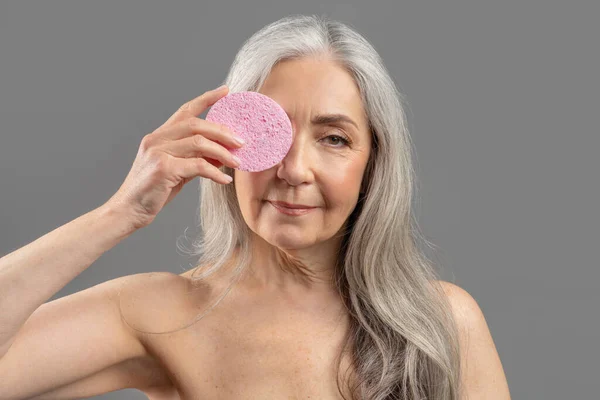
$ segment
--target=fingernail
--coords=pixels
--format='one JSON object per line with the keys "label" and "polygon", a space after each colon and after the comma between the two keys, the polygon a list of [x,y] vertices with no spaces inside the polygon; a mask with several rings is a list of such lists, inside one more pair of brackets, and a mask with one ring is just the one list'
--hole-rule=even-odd
{"label": "fingernail", "polygon": [[238,136],[234,136],[233,139],[241,145],[245,144],[245,140]]}
{"label": "fingernail", "polygon": [[215,93],[217,91],[219,91],[225,88],[226,86],[227,85],[223,85],[215,89]]}

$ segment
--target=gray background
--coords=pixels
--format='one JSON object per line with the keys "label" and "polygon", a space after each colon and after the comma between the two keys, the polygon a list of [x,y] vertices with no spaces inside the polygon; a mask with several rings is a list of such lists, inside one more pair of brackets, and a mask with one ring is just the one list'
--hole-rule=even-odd
{"label": "gray background", "polygon": [[[434,260],[443,267],[443,278],[461,286],[479,302],[493,335],[514,399],[588,399],[597,398],[598,367],[599,245],[598,175],[599,129],[599,3],[595,1],[390,1],[252,1],[160,2],[0,1],[0,255],[5,255],[104,203],[119,187],[130,168],[142,137],[162,124],[181,104],[220,84],[243,41],[260,28],[288,14],[326,14],[354,26],[374,44],[410,105],[409,126],[416,146],[420,187],[419,222],[427,238],[438,247]],[[65,296],[118,276],[148,271],[183,272],[193,261],[176,250],[176,241],[188,227],[187,237],[197,234],[198,178],[187,185],[149,227],[135,233],[108,252],[51,299]],[[129,390],[103,395],[99,399],[144,399],[140,391]]]}

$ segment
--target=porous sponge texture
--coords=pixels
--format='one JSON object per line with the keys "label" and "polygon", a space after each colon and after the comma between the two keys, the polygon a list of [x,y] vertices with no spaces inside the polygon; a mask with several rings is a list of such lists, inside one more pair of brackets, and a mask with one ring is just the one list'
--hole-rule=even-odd
{"label": "porous sponge texture", "polygon": [[245,140],[243,147],[228,149],[232,154],[238,156],[241,160],[238,170],[254,172],[265,170],[277,164],[285,157],[292,145],[292,124],[285,111],[276,101],[267,96],[257,92],[246,91],[228,94],[213,104],[206,116],[206,120],[226,125],[230,129]]}

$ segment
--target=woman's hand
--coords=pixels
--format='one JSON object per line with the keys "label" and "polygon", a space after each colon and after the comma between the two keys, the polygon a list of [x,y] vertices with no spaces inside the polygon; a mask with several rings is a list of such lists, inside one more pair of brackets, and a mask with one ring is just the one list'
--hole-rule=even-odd
{"label": "woman's hand", "polygon": [[116,208],[132,218],[132,222],[137,229],[144,227],[151,223],[162,208],[178,194],[184,185],[197,176],[208,178],[218,183],[226,184],[228,176],[218,169],[222,164],[234,168],[238,166],[228,148],[241,147],[234,139],[234,135],[227,126],[204,120],[196,117],[228,93],[228,87],[222,87],[205,93],[181,106],[163,125],[143,138],[132,167],[121,187],[107,202],[107,206]]}

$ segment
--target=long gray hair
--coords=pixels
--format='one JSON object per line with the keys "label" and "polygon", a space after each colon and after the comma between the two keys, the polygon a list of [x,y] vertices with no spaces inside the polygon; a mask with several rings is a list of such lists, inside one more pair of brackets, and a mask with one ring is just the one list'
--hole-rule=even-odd
{"label": "long gray hair", "polygon": [[[358,204],[346,222],[335,275],[337,289],[351,317],[344,350],[349,350],[357,378],[351,389],[352,397],[358,399],[459,400],[460,368],[458,333],[450,306],[433,265],[418,246],[418,242],[426,242],[419,231],[411,206],[416,181],[411,156],[412,146],[403,105],[404,101],[376,51],[369,42],[349,26],[322,16],[291,15],[268,25],[247,40],[237,54],[225,82],[232,93],[243,91],[258,91],[277,62],[311,56],[326,56],[343,67],[356,81],[367,116],[372,137],[371,153],[365,172]],[[233,273],[237,277],[250,263],[251,251],[250,242],[251,232],[241,213],[233,184],[223,185],[208,179],[201,179],[199,218],[201,232],[190,250],[180,247],[184,252],[200,258],[191,276],[194,283],[200,281],[226,265],[237,248],[241,252]],[[222,165],[221,170],[233,177],[233,169]],[[279,254],[283,262],[293,262],[283,254]],[[344,398],[340,387],[338,362],[338,389]]]}

